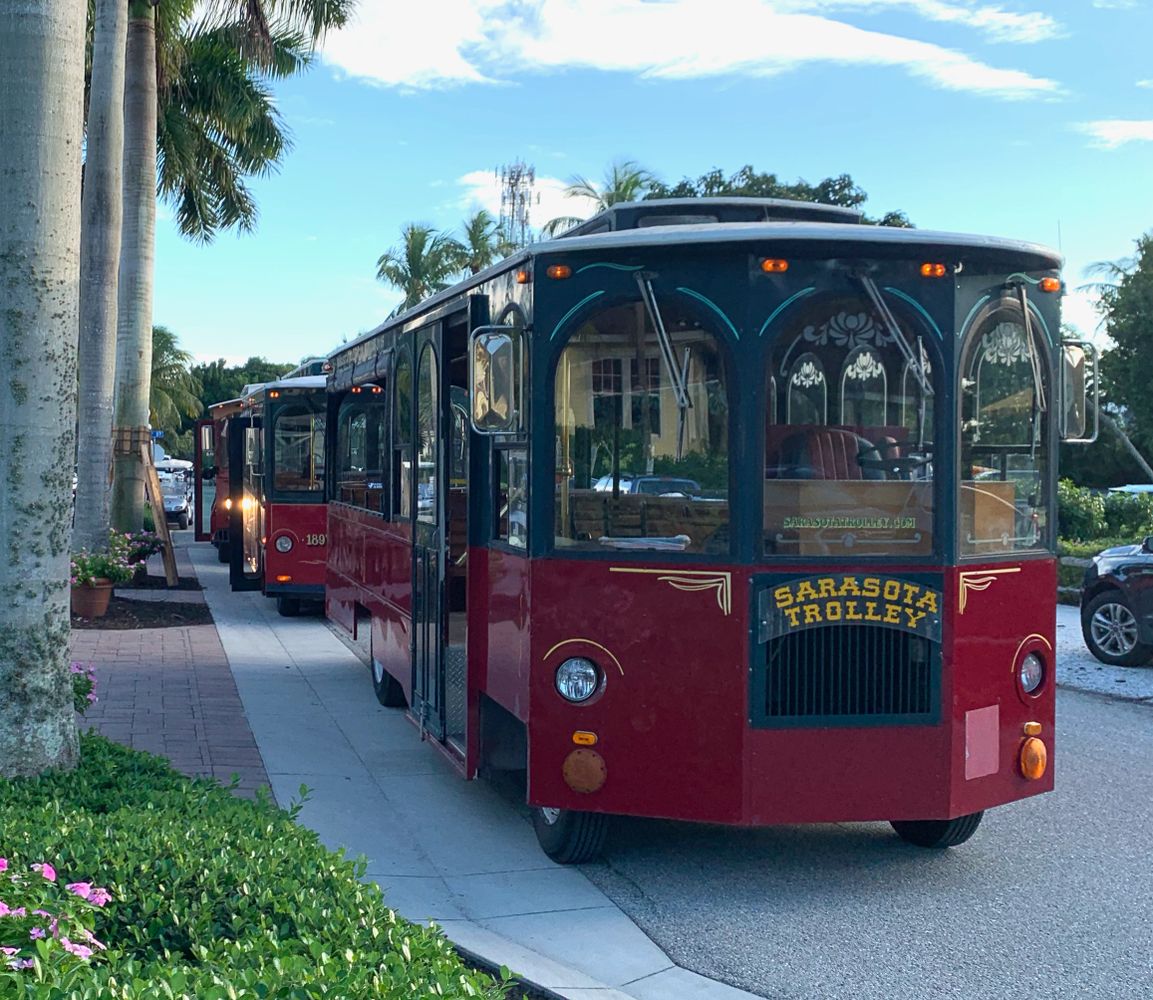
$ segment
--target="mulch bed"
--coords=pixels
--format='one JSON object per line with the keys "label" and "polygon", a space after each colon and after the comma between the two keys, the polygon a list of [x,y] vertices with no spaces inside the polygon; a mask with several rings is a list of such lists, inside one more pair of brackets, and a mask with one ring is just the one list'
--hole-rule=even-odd
{"label": "mulch bed", "polygon": [[186,591],[200,591],[204,589],[197,579],[190,577],[180,578],[177,586],[169,588],[164,575],[148,575],[137,578],[126,584],[118,584],[116,589],[120,590],[143,589],[168,589]]}
{"label": "mulch bed", "polygon": [[75,615],[71,617],[72,629],[117,630],[180,627],[214,623],[208,605],[163,601],[138,601],[114,596],[111,600],[108,611],[103,617],[92,619],[83,618]]}

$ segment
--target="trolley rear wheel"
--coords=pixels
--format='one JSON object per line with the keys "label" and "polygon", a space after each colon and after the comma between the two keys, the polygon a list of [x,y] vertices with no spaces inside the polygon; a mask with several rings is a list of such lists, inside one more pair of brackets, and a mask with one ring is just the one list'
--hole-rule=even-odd
{"label": "trolley rear wheel", "polygon": [[280,615],[284,617],[294,617],[300,615],[301,603],[299,598],[280,595],[276,599],[277,610]]}
{"label": "trolley rear wheel", "polygon": [[983,816],[983,811],[979,811],[949,820],[903,821],[892,821],[891,825],[899,837],[908,843],[921,847],[939,849],[957,846],[968,840],[977,829]]}
{"label": "trolley rear wheel", "polygon": [[382,706],[390,708],[405,708],[407,704],[402,685],[390,674],[386,671],[380,661],[374,657],[370,666],[374,693],[378,701]]}
{"label": "trolley rear wheel", "polygon": [[226,564],[230,562],[230,548],[228,543],[221,543],[217,545],[218,562]]}
{"label": "trolley rear wheel", "polygon": [[541,847],[548,856],[560,864],[580,864],[594,859],[601,853],[607,837],[609,818],[606,814],[542,807],[536,807],[533,811],[533,826]]}

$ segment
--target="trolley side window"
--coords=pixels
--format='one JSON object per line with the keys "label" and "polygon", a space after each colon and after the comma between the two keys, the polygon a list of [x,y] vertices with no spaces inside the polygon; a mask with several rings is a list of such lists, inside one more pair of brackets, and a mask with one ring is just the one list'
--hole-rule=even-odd
{"label": "trolley side window", "polygon": [[342,405],[337,424],[336,500],[379,513],[385,512],[384,498],[388,495],[384,480],[387,458],[386,419],[386,404],[379,388],[363,387],[358,395],[350,395]]}
{"label": "trolley side window", "polygon": [[764,541],[765,554],[804,556],[923,555],[933,552],[933,415],[932,368],[918,329],[897,314],[882,319],[866,294],[851,294],[819,297],[786,316],[776,330],[766,375]]}
{"label": "trolley side window", "polygon": [[325,417],[304,404],[291,403],[277,408],[274,418],[273,437],[273,495],[309,493],[318,494],[323,493],[325,452],[324,447]]}
{"label": "trolley side window", "polygon": [[1049,425],[1046,395],[1047,360],[1036,330],[1026,330],[1019,304],[1008,299],[978,321],[962,361],[962,397],[959,554],[967,557],[1006,554],[1045,548],[1052,501],[1049,492]]}
{"label": "trolley side window", "polygon": [[[690,301],[675,295],[647,307],[639,298],[595,312],[570,338],[560,358],[555,379],[556,473],[555,543],[558,548],[600,551],[641,550],[728,553],[729,417],[724,361],[718,339],[706,329]],[[508,472],[509,506],[512,511],[518,470],[511,463]]]}

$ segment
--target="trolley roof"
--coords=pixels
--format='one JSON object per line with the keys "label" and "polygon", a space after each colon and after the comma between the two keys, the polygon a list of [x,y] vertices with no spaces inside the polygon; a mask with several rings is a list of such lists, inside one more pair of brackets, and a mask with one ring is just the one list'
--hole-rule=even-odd
{"label": "trolley roof", "polygon": [[842,224],[861,224],[862,214],[853,208],[787,199],[735,197],[708,197],[704,198],[655,199],[636,202],[618,203],[558,235],[558,240],[604,232],[685,224],[696,225],[747,222],[821,221]]}

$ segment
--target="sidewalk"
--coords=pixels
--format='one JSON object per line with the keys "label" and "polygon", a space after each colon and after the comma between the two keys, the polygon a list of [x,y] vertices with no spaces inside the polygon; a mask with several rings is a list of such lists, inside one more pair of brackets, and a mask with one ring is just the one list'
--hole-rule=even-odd
{"label": "sidewalk", "polygon": [[180,575],[198,575],[217,624],[164,629],[73,632],[73,659],[97,666],[99,699],[86,720],[108,738],[166,757],[183,773],[227,781],[236,773],[242,795],[268,784],[282,807],[297,801],[301,784],[310,790],[299,818],[329,846],[368,858],[367,878],[380,885],[390,906],[415,923],[435,920],[458,947],[486,961],[514,969],[525,981],[557,996],[603,1000],[752,1000],[752,995],[677,967],[620,909],[576,869],[555,865],[541,852],[525,815],[483,782],[464,782],[431,745],[423,744],[402,711],[381,708],[373,696],[367,670],[318,617],[280,618],[272,602],[258,594],[230,592],[226,571],[209,545],[178,546]]}

